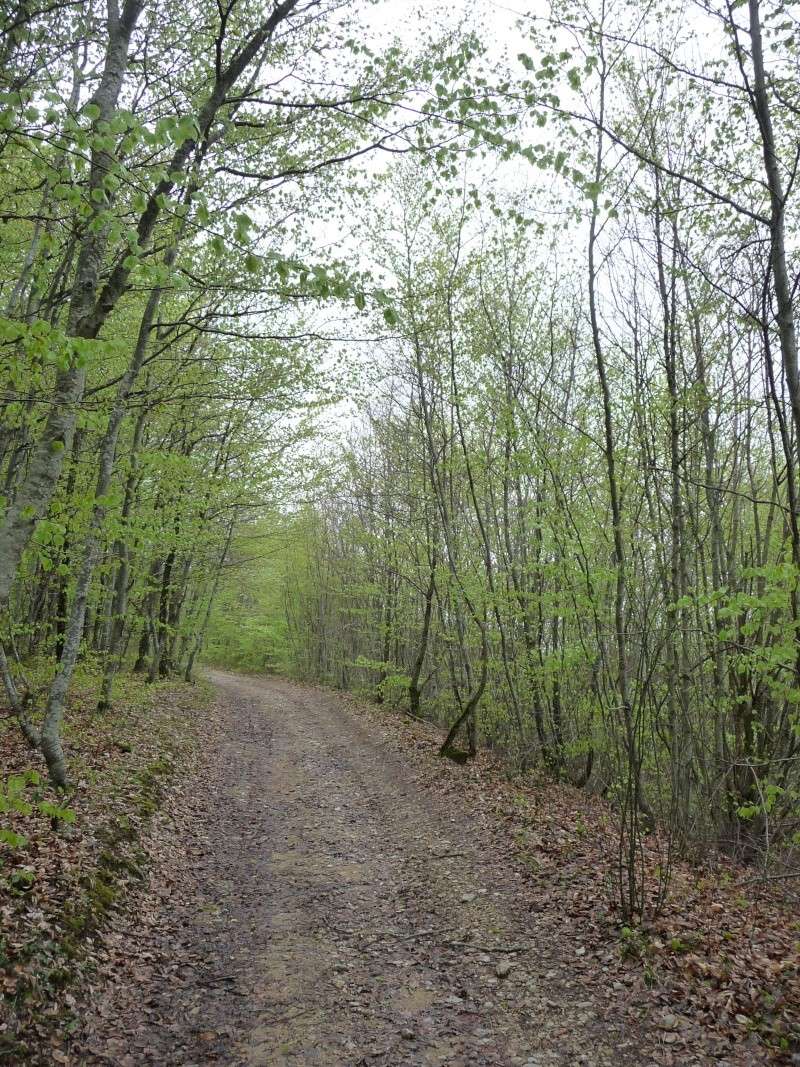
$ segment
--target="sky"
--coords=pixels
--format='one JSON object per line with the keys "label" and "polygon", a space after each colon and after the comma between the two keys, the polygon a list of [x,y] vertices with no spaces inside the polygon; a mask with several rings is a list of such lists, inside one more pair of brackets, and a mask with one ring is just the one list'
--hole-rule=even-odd
{"label": "sky", "polygon": [[[522,74],[518,52],[533,51],[519,22],[520,17],[547,17],[550,8],[546,0],[530,0],[524,7],[485,0],[421,3],[416,0],[379,0],[355,5],[366,38],[375,51],[398,38],[411,52],[443,33],[462,27],[476,33],[486,50],[486,65],[499,71],[510,70],[512,79]],[[368,339],[377,331],[367,316],[357,314],[354,308],[330,305],[320,310],[320,321],[334,333],[353,338],[331,346],[328,357],[333,365],[342,360],[360,377],[348,400],[329,410],[323,425],[333,442],[348,434],[362,418],[367,404],[387,383],[379,383],[381,366],[388,365],[391,341],[376,344]],[[541,171],[518,159],[504,165],[492,157],[472,162],[464,180],[479,187],[491,183],[501,192],[529,190],[527,211],[554,226],[562,223],[571,227],[558,244],[558,260],[565,270],[585,260],[587,211],[582,222],[566,221],[563,205],[575,202],[575,189],[551,171]],[[317,222],[313,229],[320,252],[349,256],[363,266],[370,265],[364,255],[363,238],[351,220],[362,214],[360,204],[347,208],[343,218]],[[689,3],[680,16],[680,29],[691,28],[686,49],[698,53],[708,46],[708,25]],[[371,200],[363,214],[389,212],[391,205],[389,193],[370,191]],[[367,173],[375,175],[397,160],[377,152],[364,163]],[[618,5],[621,15],[635,24],[641,7]],[[546,131],[529,132],[535,141],[546,140]],[[570,89],[559,86],[563,101],[569,99]],[[579,96],[574,97],[575,106],[580,106]],[[668,20],[666,34],[673,30]]]}
{"label": "sky", "polygon": [[[522,71],[515,55],[526,46],[517,25],[518,13],[508,6],[487,0],[422,3],[417,0],[379,0],[355,6],[368,43],[375,50],[398,39],[412,53],[428,40],[460,28],[475,31],[486,51],[487,64],[498,71],[512,66]],[[368,405],[386,388],[385,374],[392,342],[376,343],[370,339],[381,332],[366,316],[357,315],[354,308],[328,305],[319,310],[323,329],[348,339],[329,347],[330,368],[346,366],[353,379],[348,398],[328,409],[321,419],[319,443],[326,438],[332,451],[336,451],[341,441],[350,435],[362,419]],[[502,164],[493,158],[473,161],[465,178],[468,184],[492,184],[501,190],[518,190],[534,181],[546,188],[553,180],[537,171],[532,179],[530,165],[517,162]],[[348,210],[342,219],[319,220],[312,227],[320,254],[352,256],[364,267],[377,269],[377,265],[364,256],[363,235],[350,227]],[[358,162],[367,172],[376,175],[398,163],[398,157],[379,152]],[[372,189],[369,210],[391,212],[390,193]],[[532,0],[543,15],[548,8],[542,0]]]}

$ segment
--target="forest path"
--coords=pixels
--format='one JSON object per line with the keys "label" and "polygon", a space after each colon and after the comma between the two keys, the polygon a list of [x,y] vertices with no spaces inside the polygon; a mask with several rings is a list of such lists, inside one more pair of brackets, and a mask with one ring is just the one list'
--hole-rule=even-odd
{"label": "forest path", "polygon": [[[500,852],[490,826],[472,814],[450,808],[446,798],[428,788],[348,702],[314,688],[212,671],[220,702],[213,751],[195,809],[203,815],[193,843],[167,842],[155,914],[114,935],[123,946],[115,980],[95,995],[86,1027],[75,1048],[79,1063],[158,1064],[324,1065],[536,1067],[648,1063],[633,1034],[624,1032],[599,990],[580,981],[562,957],[552,920],[531,912],[519,892],[521,876]],[[181,849],[190,862],[175,882],[169,871]],[[128,961],[124,943],[140,938]]]}

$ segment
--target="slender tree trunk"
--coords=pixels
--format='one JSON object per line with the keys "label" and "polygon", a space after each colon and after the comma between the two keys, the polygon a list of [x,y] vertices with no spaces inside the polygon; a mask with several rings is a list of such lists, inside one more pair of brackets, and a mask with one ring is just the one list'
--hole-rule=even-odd
{"label": "slender tree trunk", "polygon": [[[58,373],[44,428],[34,448],[27,475],[0,529],[0,612],[6,607],[21,558],[35,526],[48,506],[60,475],[64,456],[71,446],[78,406],[83,394],[86,378],[86,364],[81,361]],[[113,119],[127,66],[131,35],[143,7],[142,0],[127,0],[120,16],[109,18],[109,39],[102,76],[92,101],[100,113],[93,126],[95,130]],[[68,337],[93,339],[99,330],[92,315],[106,240],[106,228],[96,229],[87,223],[77,266],[67,328]],[[103,189],[103,182],[113,163],[106,150],[94,149],[92,155],[88,193]],[[101,209],[90,196],[92,214],[89,223],[96,219]]]}
{"label": "slender tree trunk", "polygon": [[421,693],[420,680],[425,659],[427,654],[432,615],[433,601],[435,593],[436,562],[435,557],[431,558],[429,579],[424,598],[423,620],[416,653],[412,667],[408,690],[409,694],[409,708],[413,715],[419,715]]}
{"label": "slender tree trunk", "polygon": [[[137,378],[145,357],[150,331],[161,294],[161,289],[154,289],[149,297],[140,325],[133,357],[118,385],[114,403],[100,447],[100,461],[91,520],[84,544],[82,562],[58,668],[51,687],[41,734],[41,745],[54,785],[66,786],[67,769],[60,736],[66,697],[78,654],[85,619],[88,598],[95,566],[101,551],[101,537],[107,509],[106,499],[110,490],[119,433],[126,411],[128,398]],[[175,255],[172,251],[167,257],[169,262]]]}
{"label": "slender tree trunk", "polygon": [[127,477],[121,514],[123,533],[114,547],[118,562],[111,603],[111,622],[100,698],[98,704],[98,711],[105,712],[112,706],[114,679],[120,663],[120,653],[127,609],[130,563],[130,548],[125,538],[133,504],[138,471],[137,462],[148,410],[143,407],[136,420],[130,454],[131,468]]}
{"label": "slender tree trunk", "polygon": [[188,658],[184,679],[187,683],[192,681],[193,670],[196,657],[201,650],[218,590],[222,572],[233,536],[234,525],[232,521],[229,525],[224,546],[215,573],[203,621],[196,634],[194,643]]}
{"label": "slender tree trunk", "polygon": [[[613,542],[613,562],[615,573],[614,614],[617,661],[616,679],[619,697],[619,709],[622,718],[626,755],[632,780],[634,806],[650,817],[651,812],[646,800],[641,779],[641,760],[634,722],[634,712],[631,700],[625,600],[627,589],[626,561],[620,491],[616,467],[616,452],[611,395],[597,309],[597,278],[596,255],[598,218],[597,196],[592,207],[588,247],[589,306],[592,341],[601,393],[607,481],[611,505]],[[598,128],[594,178],[596,189],[600,189],[603,176],[603,129],[605,101],[605,57],[601,56],[602,80],[600,114]]]}

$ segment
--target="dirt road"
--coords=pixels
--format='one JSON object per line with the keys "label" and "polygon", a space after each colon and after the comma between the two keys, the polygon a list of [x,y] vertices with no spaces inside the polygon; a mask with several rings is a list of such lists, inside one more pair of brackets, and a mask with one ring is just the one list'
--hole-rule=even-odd
{"label": "dirt road", "polygon": [[138,938],[133,962],[120,964],[116,982],[98,992],[76,1051],[84,1063],[144,1064],[354,1065],[538,1067],[565,1065],[649,1064],[639,1035],[624,1032],[604,991],[580,984],[550,922],[530,911],[519,891],[521,875],[497,852],[491,829],[474,813],[451,809],[446,798],[421,784],[403,760],[347,703],[325,693],[278,680],[255,680],[214,672],[221,702],[210,769],[198,788],[201,798],[194,840],[173,842],[184,854],[182,876],[172,879],[168,848],[158,902],[136,929],[117,929],[116,940]]}

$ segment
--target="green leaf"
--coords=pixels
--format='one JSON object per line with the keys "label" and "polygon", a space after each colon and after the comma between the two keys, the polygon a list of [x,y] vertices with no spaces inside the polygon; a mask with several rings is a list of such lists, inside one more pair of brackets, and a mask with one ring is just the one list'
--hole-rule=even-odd
{"label": "green leaf", "polygon": [[67,823],[73,823],[77,817],[73,809],[64,808],[47,801],[42,801],[39,805],[39,810],[44,814],[54,819]]}
{"label": "green leaf", "polygon": [[35,879],[35,874],[32,870],[24,868],[19,870],[13,871],[9,877],[9,881],[12,886],[16,888],[29,888],[33,883]]}
{"label": "green leaf", "polygon": [[24,835],[18,834],[8,829],[0,828],[0,843],[5,844],[13,848],[20,848],[26,845],[28,840]]}
{"label": "green leaf", "polygon": [[235,214],[234,219],[237,240],[241,243],[246,243],[249,239],[249,232],[254,224],[252,219],[244,212]]}

